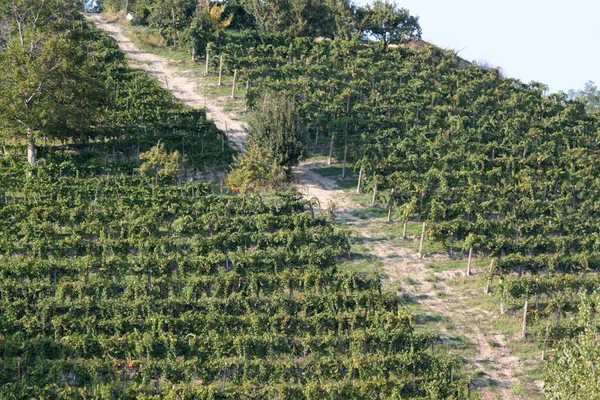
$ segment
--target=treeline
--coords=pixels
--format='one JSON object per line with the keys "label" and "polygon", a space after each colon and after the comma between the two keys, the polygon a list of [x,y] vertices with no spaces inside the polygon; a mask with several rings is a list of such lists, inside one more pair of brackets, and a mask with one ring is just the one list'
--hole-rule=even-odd
{"label": "treeline", "polygon": [[108,10],[130,13],[134,16],[133,23],[148,26],[158,32],[165,40],[168,45],[190,50],[194,54],[203,54],[208,43],[219,42],[232,33],[224,30],[229,27],[237,31],[252,31],[262,34],[273,35],[291,39],[299,37],[340,39],[345,40],[379,40],[385,44],[401,42],[412,36],[420,36],[421,32],[417,17],[410,15],[408,11],[391,2],[378,0],[368,6],[358,6],[347,0],[320,0],[316,1],[300,0],[262,0],[214,2],[190,0],[106,0],[102,3]]}

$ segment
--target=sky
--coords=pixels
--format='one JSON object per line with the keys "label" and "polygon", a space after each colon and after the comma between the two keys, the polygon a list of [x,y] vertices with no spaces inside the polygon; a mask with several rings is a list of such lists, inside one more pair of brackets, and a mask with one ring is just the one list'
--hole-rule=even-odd
{"label": "sky", "polygon": [[[548,85],[551,92],[582,89],[587,81],[593,81],[600,87],[600,0],[496,0],[396,0],[398,5],[409,10],[411,14],[419,16],[423,39],[440,47],[457,50],[459,55],[468,61],[484,62],[495,67],[501,67],[505,76],[519,79],[525,82],[536,81]],[[361,0],[360,4],[367,4],[373,1]]]}

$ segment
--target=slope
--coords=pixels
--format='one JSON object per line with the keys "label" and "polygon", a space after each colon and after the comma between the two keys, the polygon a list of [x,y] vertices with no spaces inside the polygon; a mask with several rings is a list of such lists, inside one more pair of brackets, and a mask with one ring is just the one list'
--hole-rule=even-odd
{"label": "slope", "polygon": [[227,133],[228,137],[241,149],[246,139],[247,135],[244,125],[239,121],[235,120],[218,105],[215,100],[201,95],[197,90],[197,86],[195,82],[180,72],[169,66],[169,59],[139,49],[130,39],[123,35],[121,26],[116,23],[110,23],[98,14],[87,14],[86,18],[98,27],[114,37],[117,41],[120,49],[124,52],[135,66],[145,70],[156,77],[162,86],[170,90],[175,98],[194,108],[205,108],[208,119],[213,120],[216,126]]}

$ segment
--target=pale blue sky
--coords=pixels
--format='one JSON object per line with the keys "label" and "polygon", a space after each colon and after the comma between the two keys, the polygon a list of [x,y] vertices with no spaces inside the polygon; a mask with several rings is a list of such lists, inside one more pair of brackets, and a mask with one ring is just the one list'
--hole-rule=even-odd
{"label": "pale blue sky", "polygon": [[[502,0],[498,1],[480,0],[396,0],[399,6],[406,8],[414,15],[418,15],[423,32],[423,39],[441,47],[460,50],[459,55],[469,61],[485,61],[491,65],[501,67],[505,75],[527,82],[534,80],[547,84],[552,92],[583,88],[585,82],[591,80],[600,86],[600,0]],[[370,0],[359,0],[363,5]]]}

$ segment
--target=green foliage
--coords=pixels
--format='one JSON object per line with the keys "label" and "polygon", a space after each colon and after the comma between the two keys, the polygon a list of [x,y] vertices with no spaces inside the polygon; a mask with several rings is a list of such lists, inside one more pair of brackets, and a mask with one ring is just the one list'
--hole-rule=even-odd
{"label": "green foliage", "polygon": [[[23,161],[0,156],[0,351],[3,357],[0,372],[0,398],[84,397],[99,398],[272,398],[284,394],[287,398],[306,399],[321,395],[351,399],[388,398],[467,397],[465,381],[449,382],[451,365],[456,369],[456,360],[442,355],[431,356],[431,335],[415,332],[410,316],[401,312],[396,295],[381,295],[379,276],[337,271],[336,261],[348,253],[347,237],[319,215],[311,214],[308,203],[295,192],[241,197],[213,196],[210,185],[194,182],[174,186],[164,179],[151,186],[145,177],[122,173],[111,165],[98,176],[96,160],[80,154],[50,154],[28,174]],[[158,146],[152,153],[164,158]]]}
{"label": "green foliage", "polygon": [[251,144],[246,146],[244,154],[235,157],[231,170],[228,175],[228,182],[234,191],[238,192],[243,196],[249,191],[260,191],[264,189],[279,189],[285,186],[287,183],[285,171],[273,158],[268,149],[260,148],[255,144]]}
{"label": "green foliage", "polygon": [[305,141],[305,131],[296,113],[293,101],[282,95],[265,95],[259,103],[248,122],[249,138],[247,142],[267,151],[277,165],[283,168],[289,179],[291,176],[291,167],[297,165],[306,148]]}
{"label": "green foliage", "polygon": [[[564,340],[559,347],[556,357],[549,364],[544,388],[545,398],[550,399],[590,399],[597,398],[600,390],[600,349],[599,330],[594,321],[594,315],[599,311],[589,305],[588,299],[584,297],[581,304],[582,310],[579,324],[584,330],[575,337]],[[598,304],[598,298],[595,303]]]}
{"label": "green foliage", "polygon": [[335,29],[335,16],[329,7],[334,4],[338,9],[343,7],[344,2],[337,2],[322,0],[317,1],[299,0],[245,0],[243,4],[245,9],[255,20],[257,28],[262,32],[278,32],[290,37],[308,36],[313,37],[323,36],[328,37],[332,37]]}
{"label": "green foliage", "polygon": [[[178,151],[187,158],[193,167],[203,169],[208,165],[228,163],[234,153],[230,147],[221,143],[223,134],[207,119],[203,110],[194,110],[176,102],[168,90],[162,89],[156,80],[143,71],[126,67],[124,54],[119,50],[115,40],[84,22],[76,9],[62,18],[71,17],[71,30],[60,30],[62,19],[47,27],[47,20],[39,20],[35,32],[28,28],[24,30],[22,45],[18,29],[13,30],[6,51],[0,53],[0,95],[0,134],[7,139],[27,140],[31,145],[39,145],[39,138],[69,142],[75,147],[105,151],[110,150],[113,157],[134,158],[139,152],[152,148],[160,139],[169,152]],[[41,10],[49,10],[47,15],[40,14],[40,18],[54,18],[61,15],[65,3],[45,2]]]}
{"label": "green foliage", "polygon": [[87,59],[84,40],[81,40],[82,24],[76,2],[52,1],[41,1],[27,2],[17,1],[10,5],[2,3],[1,18],[10,21],[11,27],[5,49],[0,52],[0,124],[9,136],[25,139],[32,144],[37,136],[45,136],[63,139],[70,136],[70,132],[79,130],[86,120],[95,118],[100,109],[101,99],[104,94],[101,84],[87,73]]}
{"label": "green foliage", "polygon": [[181,157],[179,152],[177,151],[170,153],[164,150],[164,144],[159,141],[157,145],[153,147],[147,152],[139,154],[140,159],[144,161],[140,167],[140,173],[145,176],[149,176],[154,171],[160,178],[168,178],[172,180],[176,179],[181,170]]}
{"label": "green foliage", "polygon": [[227,7],[214,3],[207,2],[204,6],[198,6],[190,23],[185,28],[182,33],[182,39],[191,51],[193,56],[204,51],[207,45],[215,39],[216,35],[231,24],[233,17],[233,13],[226,17],[223,15]]}
{"label": "green foliage", "polygon": [[365,28],[366,32],[378,38],[384,45],[401,43],[407,39],[414,36],[421,37],[421,30],[418,21],[418,17],[411,16],[408,10],[402,8],[398,8],[397,4],[391,2],[387,0],[376,0],[372,6],[368,6],[365,17]]}
{"label": "green foliage", "polygon": [[180,34],[189,25],[195,10],[197,6],[197,2],[193,0],[156,0],[152,6],[151,11],[147,19],[149,26],[155,29],[170,43],[177,46]]}
{"label": "green foliage", "polygon": [[568,94],[571,99],[577,99],[585,104],[586,111],[590,114],[600,111],[600,92],[593,81],[588,81],[585,85],[583,90],[576,91],[570,90]]}

